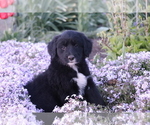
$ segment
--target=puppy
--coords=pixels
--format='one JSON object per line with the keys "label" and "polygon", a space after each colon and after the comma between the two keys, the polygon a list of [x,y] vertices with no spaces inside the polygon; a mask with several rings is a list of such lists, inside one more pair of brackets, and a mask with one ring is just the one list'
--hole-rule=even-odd
{"label": "puppy", "polygon": [[88,57],[91,52],[92,48],[92,42],[82,33],[76,31],[68,30],[62,33],[62,34],[55,37],[53,39],[48,45],[48,51],[51,57],[51,63],[47,70],[44,72],[40,74],[35,78],[27,83],[25,86],[29,93],[31,102],[36,105],[37,108],[42,109],[46,112],[52,112],[55,106],[63,106],[65,102],[65,98],[74,94],[78,95],[82,95],[87,102],[96,104],[97,105],[99,104],[105,106],[105,103],[102,98],[97,88],[90,75],[90,72],[87,64],[86,63],[85,58]]}

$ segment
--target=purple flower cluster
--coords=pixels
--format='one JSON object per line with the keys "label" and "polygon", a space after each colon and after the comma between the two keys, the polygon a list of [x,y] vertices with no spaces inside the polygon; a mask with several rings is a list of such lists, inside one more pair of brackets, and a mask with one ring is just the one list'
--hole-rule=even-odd
{"label": "purple flower cluster", "polygon": [[[30,80],[36,75],[45,70],[48,66],[50,62],[50,57],[47,51],[47,45],[44,43],[17,42],[13,40],[8,41],[0,43],[0,123],[7,124],[12,123],[17,124],[21,122],[25,124],[41,124],[41,122],[36,120],[36,119],[32,112],[41,112],[41,110],[36,109],[34,105],[30,101],[27,95],[27,90],[24,89],[23,86],[25,84]],[[127,94],[133,96],[134,100],[128,103],[122,101],[111,107],[116,112],[120,110],[127,111],[139,110],[140,111],[147,111],[150,107],[150,52],[141,52],[139,53],[131,54],[127,53],[124,59],[121,55],[117,60],[113,61],[105,62],[103,67],[99,68],[97,67],[87,60],[90,70],[96,84],[100,86],[104,86],[104,87],[103,89],[107,95],[106,99],[110,104],[118,101],[121,97],[122,92],[126,93],[125,87],[130,86],[134,87],[134,94],[132,91]],[[64,112],[68,111],[72,111],[78,107],[83,111],[88,112],[90,111],[93,112],[92,106],[88,108],[87,106],[87,102],[83,102],[81,105],[78,101],[71,99],[69,103],[65,105],[61,109],[57,107],[54,111],[57,112],[61,111]],[[115,79],[117,81],[117,85],[114,86],[120,86],[119,91],[114,87],[105,86],[104,85],[110,81]]]}
{"label": "purple flower cluster", "polygon": [[31,112],[40,112],[40,110],[36,109],[34,105],[29,101],[29,97],[27,96],[27,92],[23,87],[23,86],[27,81],[31,80],[34,76],[43,71],[46,69],[50,61],[50,58],[47,52],[47,45],[44,43],[38,43],[34,44],[32,43],[18,42],[10,40],[5,42],[0,43],[0,120],[3,124],[11,122],[20,122],[24,119],[23,123],[32,123],[32,122],[37,124],[41,122],[36,121],[35,116],[31,114],[33,113]]}
{"label": "purple flower cluster", "polygon": [[53,123],[53,125],[84,125],[112,125],[110,124],[119,125],[134,125],[138,124],[143,125],[148,125],[150,123],[149,121],[149,117],[150,113],[135,112],[129,113],[113,113],[115,114],[110,113],[110,114],[101,113],[95,114],[97,113],[90,113],[79,111],[75,111],[73,112],[65,113],[63,117],[62,118],[58,117],[56,117]]}
{"label": "purple flower cluster", "polygon": [[[150,52],[141,52],[137,53],[133,53],[135,54],[127,53],[126,53],[125,57],[122,56],[118,57],[118,59],[114,61],[105,62],[103,67],[102,67],[98,69],[92,69],[92,74],[96,77],[97,77],[99,84],[102,83],[106,84],[103,89],[108,94],[107,99],[108,103],[110,103],[110,104],[115,102],[120,103],[113,107],[115,111],[119,111],[121,108],[121,106],[124,111],[131,111],[136,110],[145,111],[149,110],[150,106],[150,57]],[[111,82],[115,80],[115,83]],[[108,84],[114,84],[112,85],[106,85]],[[119,110],[115,110],[115,108],[117,109]]]}

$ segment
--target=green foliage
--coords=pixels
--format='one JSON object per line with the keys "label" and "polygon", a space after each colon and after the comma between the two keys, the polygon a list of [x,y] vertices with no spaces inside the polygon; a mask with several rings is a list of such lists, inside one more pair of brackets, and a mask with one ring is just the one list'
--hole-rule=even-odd
{"label": "green foliage", "polygon": [[86,32],[88,31],[92,31],[96,30],[99,26],[103,25],[104,26],[108,26],[108,23],[106,15],[104,13],[107,9],[106,5],[105,5],[104,1],[100,0],[78,0],[78,27],[78,31]]}
{"label": "green foliage", "polygon": [[[77,15],[74,10],[76,9],[74,5],[77,2],[73,2],[70,0],[65,1],[59,0],[54,1],[52,0],[48,1],[44,0],[39,0],[23,1],[19,0],[18,4],[16,6],[16,11],[19,13],[15,17],[14,31],[13,32],[7,31],[4,34],[4,38],[3,36],[2,40],[15,39],[18,41],[30,41],[34,42],[43,41],[49,42],[52,36],[52,35],[50,31],[53,31],[58,32],[65,29],[76,29],[77,25]],[[70,9],[72,9],[73,10],[69,12]]]}
{"label": "green foliage", "polygon": [[22,39],[21,35],[23,34],[19,33],[14,32],[16,33],[12,33],[12,30],[10,28],[9,30],[5,31],[2,39],[0,40],[2,41],[6,41],[11,39],[15,39],[20,40],[21,37]]}
{"label": "green foliage", "polygon": [[[17,15],[15,16],[14,29],[11,31],[6,31],[1,41],[6,40],[12,39],[16,39],[18,41],[30,41],[35,42],[44,41],[49,42],[52,36],[51,31],[55,32],[59,32],[63,30],[69,29],[82,31],[83,32],[87,32],[96,30],[99,26],[108,24],[106,20],[107,20],[106,15],[102,13],[106,8],[103,1],[93,0],[95,1],[87,0],[80,0],[76,1],[68,0],[48,0],[50,1],[44,0],[30,0],[25,1],[19,0],[18,1],[16,5],[16,11]],[[93,33],[87,33],[93,36],[95,36],[95,32],[91,32]],[[92,9],[91,6],[95,6]]]}
{"label": "green foliage", "polygon": [[[116,0],[118,1],[109,1],[107,2],[108,8],[109,9],[112,9],[111,11],[109,10],[109,14],[108,12],[107,15],[111,28],[111,30],[104,32],[102,32],[98,33],[98,37],[99,35],[102,39],[99,42],[103,47],[106,51],[108,56],[107,55],[107,59],[111,59],[114,60],[114,59],[123,54],[124,56],[126,52],[133,53],[139,52],[142,51],[150,51],[150,17],[150,13],[147,12],[149,11],[145,9],[143,12],[143,13],[138,12],[139,8],[140,10],[142,5],[143,9],[144,7],[148,8],[148,3],[147,3],[140,1],[137,4],[137,1],[135,1],[136,5],[138,4],[138,6],[132,6],[134,1],[130,2],[121,0],[122,1]],[[137,13],[129,13],[127,12],[132,12],[135,8],[136,12]],[[133,10],[131,10],[131,7],[133,7]]]}
{"label": "green foliage", "polygon": [[[129,35],[125,40],[123,34],[117,35],[115,34],[112,36],[103,37],[101,40],[97,41],[102,45],[103,49],[105,49],[107,53],[107,59],[115,60],[117,57],[123,54],[123,51],[131,53],[136,53],[142,51],[150,51],[150,36],[145,36],[133,35],[135,34]],[[100,36],[104,35],[105,34],[105,36],[109,34],[107,32],[107,34],[103,33],[103,34],[101,32]],[[125,47],[123,50],[123,44],[125,41]]]}

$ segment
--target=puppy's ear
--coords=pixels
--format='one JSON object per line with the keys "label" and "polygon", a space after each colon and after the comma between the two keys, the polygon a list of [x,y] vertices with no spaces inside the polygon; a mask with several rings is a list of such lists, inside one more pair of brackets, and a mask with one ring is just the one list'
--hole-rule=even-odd
{"label": "puppy's ear", "polygon": [[50,54],[51,58],[54,58],[56,56],[57,52],[57,41],[60,36],[60,35],[56,36],[52,39],[52,41],[48,43],[48,53]]}
{"label": "puppy's ear", "polygon": [[85,36],[84,37],[84,51],[85,57],[89,57],[90,52],[91,54],[92,48],[92,41],[88,38]]}

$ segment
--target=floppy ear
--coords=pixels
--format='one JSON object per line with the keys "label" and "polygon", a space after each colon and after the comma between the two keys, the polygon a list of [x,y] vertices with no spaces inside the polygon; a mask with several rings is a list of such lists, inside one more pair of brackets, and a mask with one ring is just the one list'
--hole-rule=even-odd
{"label": "floppy ear", "polygon": [[48,48],[47,46],[48,50],[49,55],[50,53],[51,58],[54,58],[56,56],[57,52],[56,49],[57,51],[57,39],[61,36],[59,35],[57,36],[55,36],[52,40],[52,41],[48,43]]}
{"label": "floppy ear", "polygon": [[90,52],[91,54],[92,48],[92,41],[88,38],[85,36],[84,37],[84,41],[83,39],[84,43],[84,51],[85,57],[89,57]]}

